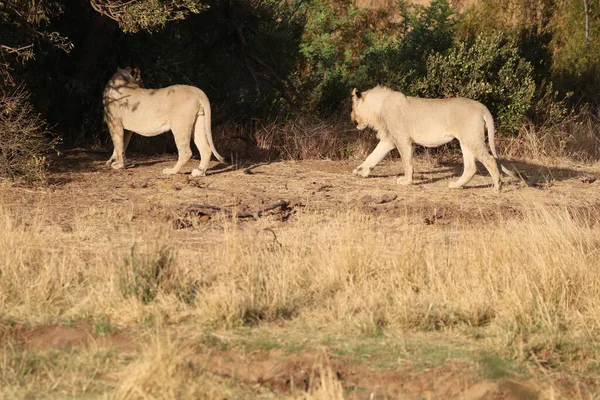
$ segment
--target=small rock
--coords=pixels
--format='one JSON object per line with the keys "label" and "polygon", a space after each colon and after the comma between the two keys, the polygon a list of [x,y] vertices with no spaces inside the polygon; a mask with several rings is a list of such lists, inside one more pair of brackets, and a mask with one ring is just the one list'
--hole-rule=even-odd
{"label": "small rock", "polygon": [[368,195],[366,195],[361,198],[361,202],[367,204],[367,203],[371,203],[375,202],[375,200],[372,196]]}
{"label": "small rock", "polygon": [[581,176],[581,181],[584,183],[592,183],[596,181],[596,178],[592,175],[588,174]]}
{"label": "small rock", "polygon": [[395,194],[385,194],[375,203],[380,204],[388,203],[395,200],[397,197],[397,195]]}

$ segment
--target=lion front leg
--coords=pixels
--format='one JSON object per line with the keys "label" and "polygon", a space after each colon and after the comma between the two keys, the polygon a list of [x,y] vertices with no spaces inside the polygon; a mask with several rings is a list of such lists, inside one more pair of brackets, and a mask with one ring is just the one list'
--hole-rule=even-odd
{"label": "lion front leg", "polygon": [[[129,165],[127,160],[125,156],[125,152],[129,144],[133,134],[133,132],[128,130],[124,130],[123,139],[123,153],[122,157],[123,159],[123,165],[124,167],[128,165]],[[117,158],[117,152],[115,148],[110,158],[106,162],[105,164],[110,167],[112,167],[115,162]]]}
{"label": "lion front leg", "polygon": [[371,171],[389,152],[395,148],[395,144],[393,142],[381,140],[378,144],[374,150],[365,160],[362,164],[353,170],[353,174],[364,177],[368,177]]}
{"label": "lion front leg", "polygon": [[106,163],[106,164],[114,169],[120,169],[125,168],[126,163],[124,145],[124,129],[122,124],[115,122],[111,122],[108,124],[110,133],[114,148],[113,152],[110,158]]}

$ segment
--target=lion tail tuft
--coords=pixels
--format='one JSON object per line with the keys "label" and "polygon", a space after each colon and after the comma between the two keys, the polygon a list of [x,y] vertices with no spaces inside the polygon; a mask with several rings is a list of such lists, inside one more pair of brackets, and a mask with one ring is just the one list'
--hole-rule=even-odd
{"label": "lion tail tuft", "polygon": [[204,113],[205,133],[211,150],[214,155],[221,163],[225,163],[225,159],[218,153],[214,145],[212,136],[211,121],[211,109],[210,102],[207,96],[203,96],[205,101],[203,105],[204,109]]}

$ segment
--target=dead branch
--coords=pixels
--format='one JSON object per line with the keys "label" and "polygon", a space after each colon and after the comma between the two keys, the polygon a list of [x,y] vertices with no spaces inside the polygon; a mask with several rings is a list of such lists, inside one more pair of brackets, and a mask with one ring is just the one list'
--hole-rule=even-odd
{"label": "dead branch", "polygon": [[229,217],[236,218],[247,218],[251,217],[256,218],[262,216],[265,212],[280,208],[282,212],[289,206],[290,202],[289,200],[279,200],[279,201],[272,203],[265,207],[254,211],[235,211],[228,209],[210,205],[194,204],[187,206],[185,210],[185,214],[195,213],[205,215],[210,215],[205,211],[213,212],[210,214],[218,213],[222,213]]}
{"label": "dead branch", "polygon": [[11,54],[14,53],[19,54],[25,50],[31,49],[34,45],[32,44],[18,48],[14,48],[4,45],[0,45],[0,48],[4,49],[6,51]]}
{"label": "dead branch", "polygon": [[275,210],[274,215],[281,215],[282,220],[286,220],[289,216],[293,208],[302,204],[295,202],[292,203],[288,200],[280,200],[270,204],[263,208],[252,211],[236,211],[231,208],[224,208],[216,206],[203,204],[191,204],[184,209],[183,216],[173,219],[175,229],[187,228],[193,226],[193,224],[189,217],[194,217],[199,218],[201,222],[207,222],[214,214],[222,214],[230,218],[237,218],[241,219],[246,218],[257,218],[263,216],[266,212]]}
{"label": "dead branch", "polygon": [[122,1],[114,1],[116,2],[97,0],[91,0],[90,3],[93,9],[97,12],[113,20],[118,22],[122,22],[122,18],[121,16],[124,12],[126,7],[136,2],[138,0]]}
{"label": "dead branch", "polygon": [[252,165],[244,169],[243,172],[245,174],[250,174],[248,175],[255,174],[256,173],[252,170],[254,169],[261,166],[267,165],[271,163],[270,159],[269,161],[264,162]]}

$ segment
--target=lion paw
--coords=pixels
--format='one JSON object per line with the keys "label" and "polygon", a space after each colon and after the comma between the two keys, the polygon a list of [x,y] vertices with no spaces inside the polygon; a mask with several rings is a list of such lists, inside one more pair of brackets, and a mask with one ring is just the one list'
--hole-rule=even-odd
{"label": "lion paw", "polygon": [[359,166],[353,170],[353,174],[358,176],[365,177],[365,178],[369,176],[370,170],[370,168],[366,168],[362,166]]}
{"label": "lion paw", "polygon": [[191,173],[191,176],[194,177],[206,176],[206,169],[193,169]]}
{"label": "lion paw", "polygon": [[122,162],[112,162],[114,163],[110,164],[111,168],[114,169],[123,169],[125,168],[125,164]]}
{"label": "lion paw", "polygon": [[399,177],[398,179],[397,177],[396,183],[400,185],[410,185],[413,183],[412,178],[404,177]]}
{"label": "lion paw", "polygon": [[162,173],[166,175],[173,175],[178,173],[178,170],[174,168],[167,168],[163,169]]}
{"label": "lion paw", "polygon": [[460,189],[464,186],[459,182],[451,182],[448,184],[448,188],[453,189]]}

